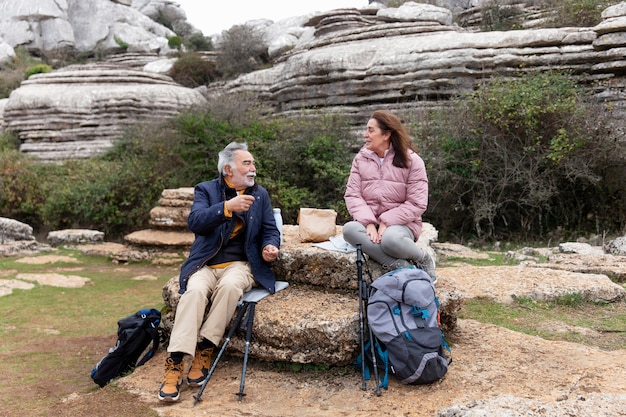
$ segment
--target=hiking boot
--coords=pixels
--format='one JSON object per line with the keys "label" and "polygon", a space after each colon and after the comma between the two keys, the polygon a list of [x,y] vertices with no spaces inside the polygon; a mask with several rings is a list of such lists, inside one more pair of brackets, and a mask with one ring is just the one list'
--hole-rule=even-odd
{"label": "hiking boot", "polygon": [[421,261],[413,261],[418,268],[422,269],[430,276],[432,284],[435,285],[437,281],[437,279],[435,267],[435,263],[433,259],[428,252],[424,252],[424,255]]}
{"label": "hiking boot", "polygon": [[207,378],[209,365],[211,361],[211,356],[213,352],[213,348],[208,348],[203,350],[197,349],[196,350],[195,356],[192,364],[187,376],[187,381],[189,386],[200,386],[205,380]]}
{"label": "hiking boot", "polygon": [[180,394],[180,386],[182,381],[183,371],[183,362],[176,364],[171,357],[167,357],[165,364],[165,372],[162,384],[158,393],[158,399],[167,402],[175,402],[179,400]]}

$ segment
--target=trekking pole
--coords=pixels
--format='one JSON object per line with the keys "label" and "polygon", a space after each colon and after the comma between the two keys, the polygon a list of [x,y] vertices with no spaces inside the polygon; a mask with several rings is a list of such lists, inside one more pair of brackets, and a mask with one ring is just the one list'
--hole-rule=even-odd
{"label": "trekking pole", "polygon": [[[381,395],[380,385],[376,353],[375,339],[365,313],[365,319],[368,330],[368,334],[370,345],[370,352],[372,359],[372,364],[375,383],[375,391],[377,396]],[[362,257],[362,253],[358,256],[361,249],[360,244],[357,247],[357,268],[361,271],[359,272],[360,282],[360,286],[363,297],[361,302],[365,311],[367,311],[369,292],[367,282],[363,280],[362,267]],[[371,273],[368,265],[367,270],[371,282],[372,279]],[[364,349],[362,346],[362,355]]]}
{"label": "trekking pole", "polygon": [[249,304],[248,313],[247,317],[245,321],[246,333],[246,337],[244,355],[242,373],[240,384],[240,389],[238,393],[237,392],[239,402],[241,402],[243,397],[245,395],[244,390],[245,378],[246,374],[248,357],[254,319],[255,307],[256,303],[246,303]]}
{"label": "trekking pole", "polygon": [[361,363],[362,386],[361,389],[366,391],[365,366],[365,352],[364,329],[364,315],[363,302],[364,294],[362,274],[362,253],[361,244],[356,244],[356,251],[357,257],[356,261],[357,269],[357,278],[359,297],[359,315],[360,337]]}
{"label": "trekking pole", "polygon": [[227,346],[238,327],[245,312],[247,304],[240,304],[238,307],[237,314],[236,318],[228,333],[223,345],[213,363],[209,371],[205,380],[202,384],[198,392],[194,397],[195,400],[193,405],[195,406],[201,399],[202,394],[212,375]]}
{"label": "trekking pole", "polygon": [[368,324],[370,347],[372,358],[372,362],[375,384],[375,391],[377,396],[381,396],[380,382],[379,379],[378,368],[376,354],[375,340],[371,329]]}

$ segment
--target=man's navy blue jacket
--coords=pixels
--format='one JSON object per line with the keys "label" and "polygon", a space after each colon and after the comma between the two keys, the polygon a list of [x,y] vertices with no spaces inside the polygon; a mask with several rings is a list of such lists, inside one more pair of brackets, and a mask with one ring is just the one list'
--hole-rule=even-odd
{"label": "man's navy blue jacket", "polygon": [[[220,249],[228,240],[233,231],[235,222],[225,216],[224,209],[224,201],[237,195],[235,190],[227,186],[222,177],[197,184],[194,190],[194,199],[188,219],[188,227],[196,236],[191,248],[189,256],[181,268],[179,293],[184,293],[190,276],[199,269],[206,265],[208,261],[216,255]],[[261,186],[256,184],[246,189],[244,193],[255,197],[255,201],[244,215],[245,231],[245,252],[255,280],[272,294],[275,292],[275,276],[268,263],[262,259],[262,248],[270,244],[280,248],[280,233],[276,225],[268,192]]]}

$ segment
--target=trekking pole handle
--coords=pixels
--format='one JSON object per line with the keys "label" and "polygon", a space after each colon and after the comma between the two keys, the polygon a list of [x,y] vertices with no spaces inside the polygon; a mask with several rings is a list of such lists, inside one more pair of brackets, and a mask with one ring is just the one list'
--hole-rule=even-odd
{"label": "trekking pole handle", "polygon": [[361,263],[363,258],[362,253],[361,244],[357,244],[356,247],[356,253],[357,257],[356,261],[357,263]]}

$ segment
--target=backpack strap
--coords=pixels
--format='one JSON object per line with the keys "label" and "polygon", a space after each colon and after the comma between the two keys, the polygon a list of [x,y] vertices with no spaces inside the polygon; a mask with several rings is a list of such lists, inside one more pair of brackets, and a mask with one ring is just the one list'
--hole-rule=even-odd
{"label": "backpack strap", "polygon": [[150,312],[143,312],[142,316],[152,313],[153,317],[146,319],[142,327],[146,330],[151,337],[152,341],[152,346],[146,353],[137,363],[135,367],[145,364],[148,360],[152,358],[157,351],[160,343],[160,333],[159,329],[160,321],[160,312],[157,310],[150,310]]}
{"label": "backpack strap", "polygon": [[384,375],[380,379],[380,386],[386,389],[388,388],[389,372],[389,357],[387,349],[383,349],[379,341],[377,339],[375,343],[375,348],[378,353],[379,357],[383,362],[384,370]]}
{"label": "backpack strap", "polygon": [[[383,388],[388,389],[389,373],[389,358],[388,351],[382,347],[381,343],[377,339],[374,345],[377,354],[377,360],[381,360],[384,368],[384,375],[382,376],[379,375],[379,379],[380,387]],[[363,373],[364,379],[369,381],[371,377],[372,370],[369,369],[372,364],[365,360],[361,354],[357,358],[353,363],[353,364],[360,367],[360,366],[364,360],[367,365],[363,368]],[[371,348],[371,341],[367,341],[364,348],[366,352],[369,352]]]}

